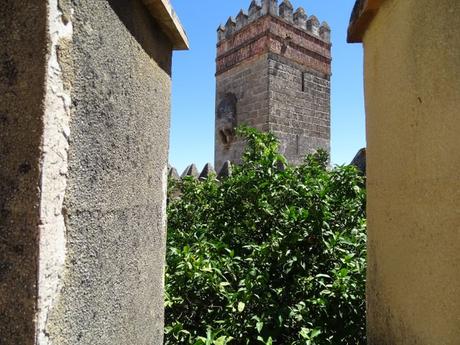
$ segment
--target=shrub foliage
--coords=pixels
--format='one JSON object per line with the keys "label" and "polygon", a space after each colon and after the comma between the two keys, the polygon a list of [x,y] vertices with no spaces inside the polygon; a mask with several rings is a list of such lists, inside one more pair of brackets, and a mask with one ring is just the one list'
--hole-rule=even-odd
{"label": "shrub foliage", "polygon": [[273,135],[242,127],[238,132],[246,138],[247,145],[242,164],[235,167],[232,176],[219,183],[213,176],[200,182],[190,177],[180,182],[170,182],[170,192],[180,190],[181,196],[170,199],[168,207],[168,238],[166,280],[166,317],[165,344],[282,344],[286,345],[305,344],[361,345],[365,343],[365,283],[366,249],[365,192],[362,178],[354,167],[344,166],[329,169],[327,153],[321,152],[307,157],[304,164],[298,167],[286,165],[285,158],[278,153],[278,143]]}

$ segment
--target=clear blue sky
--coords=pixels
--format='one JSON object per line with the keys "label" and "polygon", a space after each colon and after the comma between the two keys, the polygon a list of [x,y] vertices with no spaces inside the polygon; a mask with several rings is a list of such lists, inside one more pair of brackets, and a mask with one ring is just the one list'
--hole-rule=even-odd
{"label": "clear blue sky", "polygon": [[[216,49],[216,31],[219,24],[224,24],[230,15],[235,16],[241,8],[247,9],[251,0],[171,0],[174,8],[178,14],[190,40],[191,51],[175,52],[173,62],[173,83],[170,155],[170,163],[181,173],[188,164],[195,163],[200,171],[207,161],[214,162],[215,63]],[[332,80],[332,140],[331,159],[333,164],[342,164],[349,163],[360,148],[365,147],[365,123],[363,97],[362,48],[360,44],[346,44],[346,32],[351,11],[355,0],[290,0],[294,7],[303,6],[308,15],[316,15],[320,21],[328,21],[332,30],[333,55]]]}

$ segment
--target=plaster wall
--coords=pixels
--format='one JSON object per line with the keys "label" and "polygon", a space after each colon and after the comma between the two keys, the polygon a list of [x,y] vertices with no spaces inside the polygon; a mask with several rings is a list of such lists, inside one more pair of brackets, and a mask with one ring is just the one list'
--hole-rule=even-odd
{"label": "plaster wall", "polygon": [[158,24],[140,0],[127,1],[117,0],[91,1],[49,0],[40,4],[25,0],[0,0],[0,34],[2,38],[0,49],[0,344],[48,345],[57,344],[163,344],[163,280],[164,275],[166,178],[170,108],[172,43],[162,31],[165,22]]}
{"label": "plaster wall", "polygon": [[46,67],[46,92],[44,100],[43,127],[43,134],[40,147],[40,179],[39,183],[40,195],[40,210],[38,267],[36,333],[36,344],[44,345],[49,343],[46,327],[50,312],[54,306],[62,285],[61,283],[64,272],[66,255],[66,236],[65,213],[63,207],[66,188],[68,167],[68,153],[70,132],[69,127],[71,112],[70,84],[65,79],[65,73],[68,69],[68,59],[64,59],[62,53],[64,47],[68,46],[72,38],[72,21],[64,20],[56,0],[48,0],[48,38],[48,51]]}
{"label": "plaster wall", "polygon": [[42,119],[44,107],[46,59],[47,55],[47,3],[31,0],[0,0],[0,7],[0,206],[0,344],[33,344],[35,339],[35,319],[37,307],[37,290],[40,212],[40,182],[41,144],[44,127]]}
{"label": "plaster wall", "polygon": [[[157,26],[146,9],[141,11],[143,4],[126,4],[135,17],[126,21],[125,14],[121,15],[115,2],[83,0],[76,2],[60,1],[60,8],[73,24],[72,44],[62,47],[61,60],[65,65],[65,56],[72,56],[71,72],[62,77],[69,82],[72,102],[68,159],[67,188],[65,194],[64,210],[66,229],[66,261],[60,289],[51,308],[45,330],[48,344],[163,344],[163,287],[165,244],[165,195],[169,126],[171,78],[169,74],[170,48],[159,58],[141,45],[142,41],[152,41],[151,46],[160,45],[167,40],[160,30],[142,30]],[[135,22],[143,24],[132,28]]]}
{"label": "plaster wall", "polygon": [[369,252],[367,292],[368,302],[368,325],[369,345],[439,345],[457,345],[460,338],[460,180],[459,176],[460,166],[460,122],[459,117],[460,87],[460,3],[456,0],[387,0],[383,4],[364,36],[365,58],[365,78],[368,146],[367,158]]}

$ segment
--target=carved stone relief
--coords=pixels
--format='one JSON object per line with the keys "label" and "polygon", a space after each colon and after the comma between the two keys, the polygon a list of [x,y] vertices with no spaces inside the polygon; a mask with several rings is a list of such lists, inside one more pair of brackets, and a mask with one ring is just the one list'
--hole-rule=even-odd
{"label": "carved stone relief", "polygon": [[235,95],[231,93],[227,93],[224,97],[219,104],[217,110],[217,121],[216,125],[218,133],[219,139],[224,146],[228,148],[235,138],[235,129],[237,125],[237,106],[237,99]]}

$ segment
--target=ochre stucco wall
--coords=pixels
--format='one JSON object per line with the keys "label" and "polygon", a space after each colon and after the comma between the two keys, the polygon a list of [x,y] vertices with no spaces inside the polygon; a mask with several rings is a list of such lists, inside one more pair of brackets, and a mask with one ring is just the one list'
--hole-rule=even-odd
{"label": "ochre stucco wall", "polygon": [[456,0],[386,0],[364,36],[365,58],[365,78],[368,146],[367,156],[368,182],[369,260],[368,277],[368,323],[369,345],[458,345],[460,341],[460,2]]}

